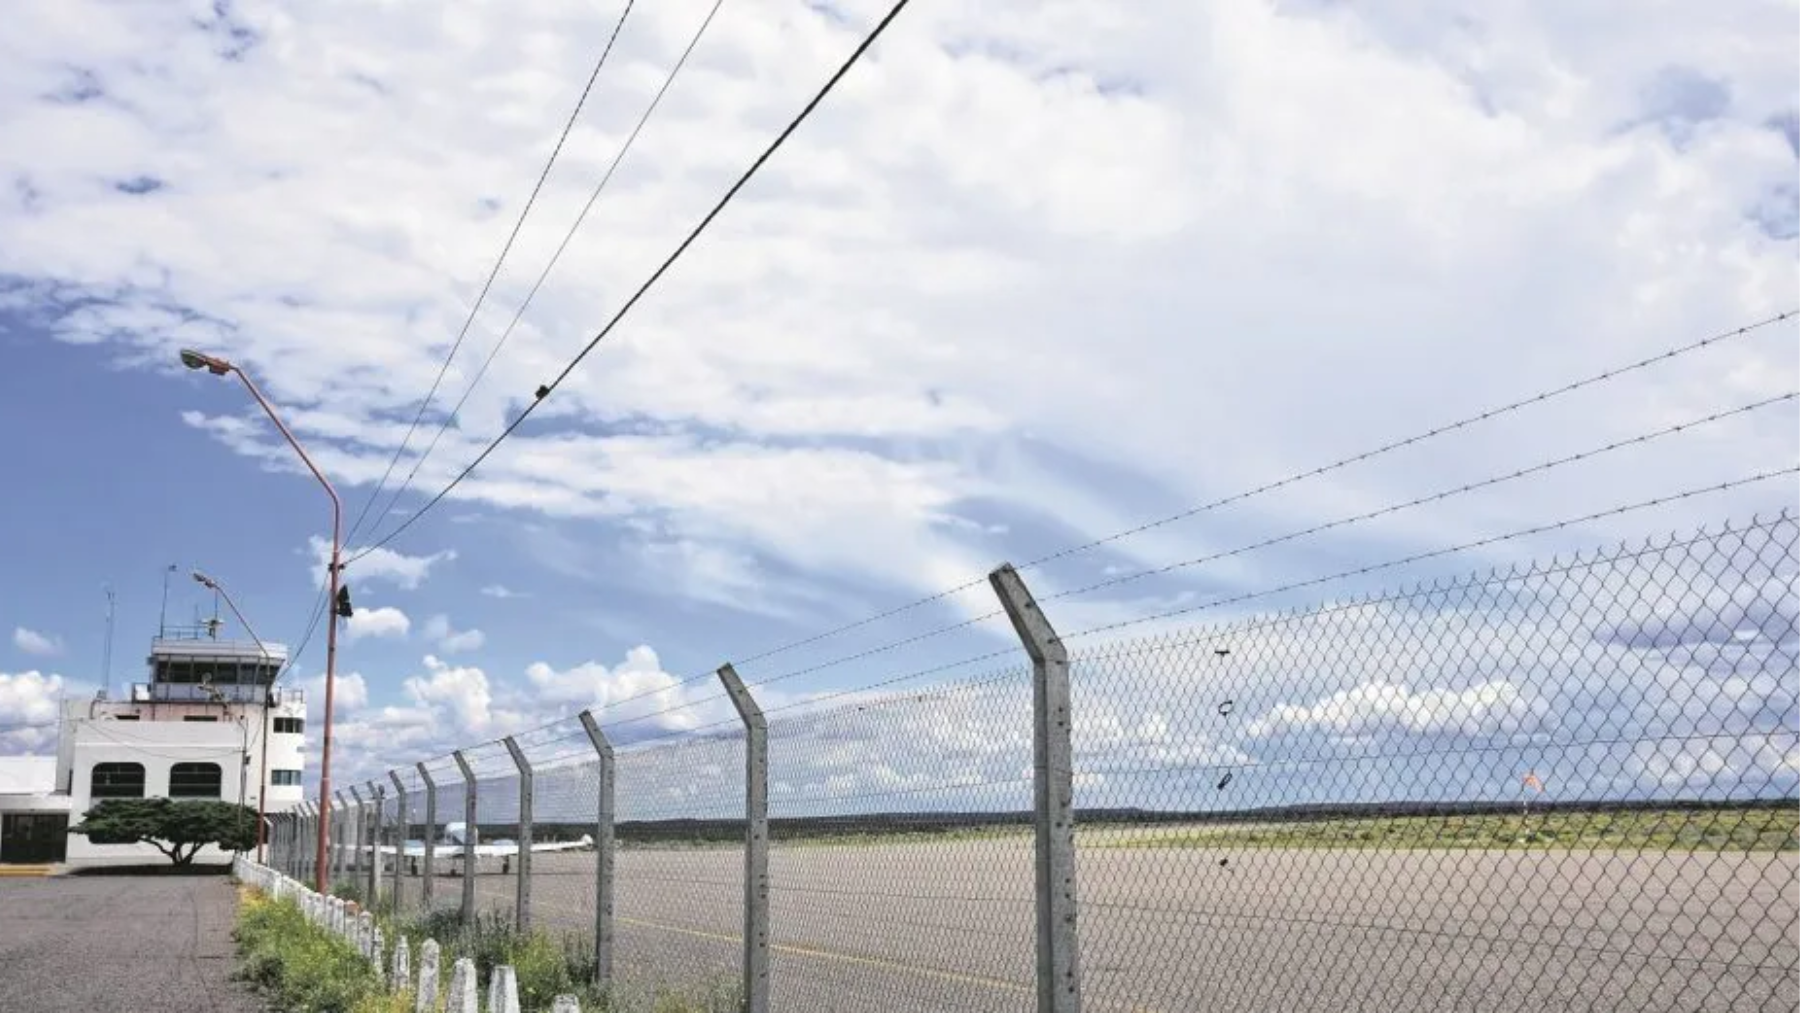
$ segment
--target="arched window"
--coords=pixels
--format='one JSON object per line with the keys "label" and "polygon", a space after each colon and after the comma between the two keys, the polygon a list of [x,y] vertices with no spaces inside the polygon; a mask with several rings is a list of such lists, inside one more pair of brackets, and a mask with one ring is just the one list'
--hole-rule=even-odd
{"label": "arched window", "polygon": [[221,793],[222,773],[219,763],[176,763],[171,767],[169,798],[219,798]]}
{"label": "arched window", "polygon": [[145,784],[145,769],[142,764],[126,762],[97,763],[92,769],[90,785],[90,797],[95,799],[116,798],[134,798],[143,797]]}

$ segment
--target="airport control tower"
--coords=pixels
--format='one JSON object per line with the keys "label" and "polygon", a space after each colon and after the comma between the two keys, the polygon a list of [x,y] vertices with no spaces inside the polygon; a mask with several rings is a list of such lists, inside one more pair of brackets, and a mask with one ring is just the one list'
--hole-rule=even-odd
{"label": "airport control tower", "polygon": [[[216,620],[191,628],[168,628],[152,641],[148,662],[149,681],[132,685],[124,699],[70,700],[63,705],[56,769],[56,793],[67,798],[64,818],[78,821],[94,802],[108,798],[158,797],[236,801],[271,812],[286,810],[303,800],[305,705],[301,689],[273,685],[287,658],[286,646],[218,640],[219,624]],[[149,845],[94,845],[81,835],[66,835],[66,859],[70,864],[118,864],[160,860]],[[228,857],[209,848],[198,855],[200,862]]]}

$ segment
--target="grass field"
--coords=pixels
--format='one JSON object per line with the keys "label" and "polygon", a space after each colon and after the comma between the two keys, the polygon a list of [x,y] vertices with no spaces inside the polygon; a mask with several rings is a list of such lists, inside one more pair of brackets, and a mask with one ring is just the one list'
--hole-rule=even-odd
{"label": "grass field", "polygon": [[1100,844],[1126,848],[1188,848],[1251,847],[1379,849],[1587,849],[1725,851],[1800,851],[1800,807],[1729,810],[1646,810],[1615,812],[1559,812],[1411,817],[1358,818],[1212,825],[1134,833]]}

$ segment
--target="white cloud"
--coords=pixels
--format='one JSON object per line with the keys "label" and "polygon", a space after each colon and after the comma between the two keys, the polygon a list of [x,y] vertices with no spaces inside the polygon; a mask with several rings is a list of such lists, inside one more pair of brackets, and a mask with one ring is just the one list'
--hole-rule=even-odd
{"label": "white cloud", "polygon": [[13,644],[24,653],[40,656],[54,656],[62,653],[63,647],[61,639],[52,635],[48,635],[23,627],[15,627],[12,636]]}
{"label": "white cloud", "polygon": [[[999,551],[972,505],[1023,531],[1041,522],[1076,540],[1136,521],[1158,505],[1243,488],[1563,379],[1785,308],[1793,293],[1792,245],[1747,214],[1792,181],[1793,151],[1767,121],[1792,106],[1793,17],[1785,1],[1695,6],[1603,30],[1532,7],[1400,13],[1387,5],[997,3],[910,12],[632,318],[450,499],[582,519],[656,519],[666,561],[737,575],[754,559],[765,580],[839,578],[934,589],[983,570]],[[602,33],[611,14],[582,5],[439,18],[403,5],[348,17],[332,7],[232,14],[259,40],[233,59],[177,8],[137,4],[124,15],[71,1],[30,10],[0,44],[0,118],[41,141],[0,155],[21,196],[0,206],[0,274],[16,277],[67,338],[163,363],[181,343],[217,343],[257,370],[346,493],[379,479],[466,308],[590,54],[569,41]],[[414,487],[440,489],[633,285],[852,46],[874,9],[838,4],[846,19],[752,2],[725,10],[688,72],[726,102],[671,101],[659,115]],[[1267,525],[1416,491],[1420,480],[1511,468],[1581,431],[1608,438],[1716,401],[1785,385],[1793,366],[1792,329],[1720,347],[1681,370],[1639,374],[1588,397],[1268,499],[1257,514]],[[445,388],[459,393],[705,6],[692,0],[655,5],[619,43],[604,103],[578,126]],[[1792,458],[1795,426],[1741,421],[1685,437],[1667,456],[1458,507],[1382,532],[1424,541],[1491,520],[1565,512]],[[1678,130],[1644,102],[1672,65],[1729,91],[1728,106]],[[270,467],[297,467],[263,422],[216,399],[189,421]],[[376,554],[349,575],[417,587],[430,558]],[[1117,547],[1164,562],[1206,540],[1187,525]],[[354,172],[319,137],[356,138]],[[143,175],[167,184],[137,196],[113,185]],[[1098,481],[1085,462],[1101,462],[1130,482]]]}
{"label": "white cloud", "polygon": [[444,654],[452,654],[478,650],[485,644],[485,636],[480,629],[472,629],[459,631],[454,629],[446,615],[438,614],[429,618],[424,625],[422,631],[424,637],[436,643],[440,652]]}
{"label": "white cloud", "polygon": [[717,709],[697,709],[690,706],[700,695],[716,696],[715,686],[690,684],[663,670],[655,650],[646,644],[631,648],[620,663],[611,667],[593,660],[560,670],[544,662],[534,662],[524,671],[534,697],[544,703],[568,705],[569,711],[590,708],[600,715],[603,723],[629,721],[633,738],[655,730],[692,728],[716,715]]}
{"label": "white cloud", "polygon": [[399,608],[388,606],[375,608],[357,608],[347,622],[345,632],[348,639],[352,641],[368,637],[384,637],[405,638],[410,630],[411,623],[409,617]]}
{"label": "white cloud", "polygon": [[476,666],[452,666],[429,654],[423,659],[426,675],[409,677],[404,684],[405,691],[419,705],[447,709],[454,717],[456,731],[465,735],[485,735],[493,724],[492,696],[486,674]]}
{"label": "white cloud", "polygon": [[1250,725],[1249,735],[1256,737],[1317,731],[1340,740],[1362,739],[1398,731],[1411,735],[1513,736],[1536,731],[1549,706],[1510,681],[1494,680],[1461,689],[1430,688],[1418,690],[1378,680],[1331,694],[1311,705],[1279,705]]}
{"label": "white cloud", "polygon": [[55,742],[59,699],[74,688],[59,675],[30,670],[19,673],[0,672],[0,754],[30,753],[44,749]]}
{"label": "white cloud", "polygon": [[[456,550],[448,549],[427,555],[412,556],[387,548],[377,548],[362,556],[344,570],[346,582],[360,582],[385,581],[405,590],[416,590],[429,576],[435,565],[457,559]],[[323,574],[330,555],[330,541],[315,536],[309,539],[309,547],[317,567],[317,573]],[[347,547],[343,552],[345,559],[365,550]]]}
{"label": "white cloud", "polygon": [[[336,674],[333,696],[334,727],[341,716],[359,711],[369,705],[369,690],[366,678],[359,672]],[[323,672],[303,680],[309,719],[317,721],[322,719],[325,690],[325,678]]]}
{"label": "white cloud", "polygon": [[481,589],[480,593],[486,596],[504,600],[530,597],[527,593],[512,590],[503,585],[496,584],[486,586]]}
{"label": "white cloud", "polygon": [[47,675],[35,670],[14,674],[0,672],[0,725],[39,724],[56,721],[58,701],[67,688],[63,678],[55,673]]}

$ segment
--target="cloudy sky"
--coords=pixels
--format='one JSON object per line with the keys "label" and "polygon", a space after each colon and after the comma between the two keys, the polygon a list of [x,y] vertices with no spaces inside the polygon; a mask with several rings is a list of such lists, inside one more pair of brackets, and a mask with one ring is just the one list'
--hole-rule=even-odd
{"label": "cloudy sky", "polygon": [[[709,680],[676,685],[733,658],[776,706],[1010,649],[1010,630],[994,619],[856,658],[995,608],[985,583],[781,655],[758,655],[983,575],[1266,484],[1800,306],[1800,116],[1793,3],[1443,5],[1291,3],[917,2],[708,231],[515,433],[437,507],[347,572],[360,614],[343,630],[339,694],[343,762],[364,773],[621,700],[664,712],[619,731],[624,738],[704,725],[728,715]],[[622,3],[136,4],[43,0],[14,6],[0,52],[0,410],[6,560],[0,605],[0,751],[44,750],[56,699],[101,687],[106,584],[119,597],[113,683],[137,680],[171,563],[170,618],[189,621],[212,602],[181,575],[199,567],[225,582],[263,635],[297,647],[306,635],[330,528],[326,499],[235,384],[179,367],[179,347],[212,349],[250,370],[338,486],[357,548],[391,532],[459,472],[605,324],[885,13],[877,3],[674,0],[634,8],[490,291],[478,297],[617,20]],[[1796,500],[1792,474],[1272,596],[1247,595],[1794,465],[1799,446],[1800,328],[1792,319],[1026,572],[1042,596],[1183,561],[1209,560],[1046,605],[1065,632],[1241,597],[1178,622],[1240,615],[1776,510]],[[1263,702],[1261,732],[1450,689],[1421,672]],[[1351,523],[1361,516],[1579,454],[1581,459]],[[468,319],[472,321],[418,433],[407,430]],[[619,152],[691,43],[693,52],[627,153]],[[290,677],[317,689],[322,633]],[[916,678],[970,678],[1007,657]]]}

